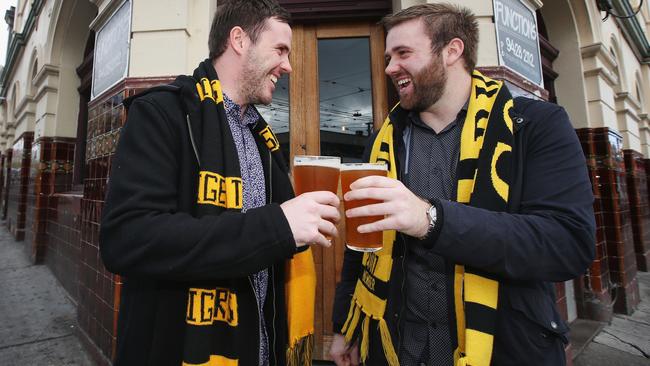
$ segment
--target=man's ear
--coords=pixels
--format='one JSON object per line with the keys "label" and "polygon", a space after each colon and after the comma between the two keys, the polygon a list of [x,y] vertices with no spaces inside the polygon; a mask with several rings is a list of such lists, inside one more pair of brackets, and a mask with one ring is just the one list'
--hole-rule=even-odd
{"label": "man's ear", "polygon": [[235,26],[230,30],[229,39],[230,45],[235,53],[239,54],[243,54],[246,44],[247,36],[244,30],[240,26]]}
{"label": "man's ear", "polygon": [[464,49],[464,44],[462,40],[458,38],[453,38],[443,49],[444,56],[444,60],[447,66],[451,66],[460,60],[462,60]]}

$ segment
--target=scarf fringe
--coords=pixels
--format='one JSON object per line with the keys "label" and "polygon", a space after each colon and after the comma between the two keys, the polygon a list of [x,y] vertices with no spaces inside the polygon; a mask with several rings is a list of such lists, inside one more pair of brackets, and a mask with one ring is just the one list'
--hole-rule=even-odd
{"label": "scarf fringe", "polygon": [[[350,343],[361,320],[361,330],[359,335],[360,339],[360,345],[359,349],[361,362],[366,362],[369,353],[370,339],[370,324],[372,317],[364,313],[358,304],[354,303],[350,309],[346,323],[342,329],[346,342]],[[383,319],[379,319],[378,324],[382,345],[383,352],[389,366],[399,366],[399,360],[393,344],[387,322]]]}
{"label": "scarf fringe", "polygon": [[362,327],[362,334],[360,346],[360,353],[361,361],[364,362],[367,360],[369,347],[370,321],[370,317],[367,315],[365,315],[363,320]]}
{"label": "scarf fringe", "polygon": [[343,327],[342,332],[345,336],[346,342],[348,343],[352,341],[352,338],[357,327],[359,322],[361,311],[360,307],[356,304],[352,305],[346,322],[346,326]]}
{"label": "scarf fringe", "polygon": [[399,366],[399,360],[394,348],[386,320],[382,318],[379,321],[379,326],[382,343],[382,347],[387,361],[390,366]]}
{"label": "scarf fringe", "polygon": [[312,366],[312,356],[314,341],[314,334],[310,334],[300,339],[291,347],[287,349],[286,354],[287,366],[305,366],[303,365]]}

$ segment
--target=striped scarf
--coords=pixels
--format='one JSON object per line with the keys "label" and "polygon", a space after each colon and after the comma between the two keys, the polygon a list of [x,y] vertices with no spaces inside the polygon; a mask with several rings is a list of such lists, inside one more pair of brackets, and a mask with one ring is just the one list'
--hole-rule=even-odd
{"label": "striped scarf", "polygon": [[[189,112],[188,126],[199,139],[191,141],[199,160],[199,185],[197,201],[197,216],[218,215],[227,212],[241,212],[243,205],[243,187],[236,147],[227,121],[221,84],[209,59],[202,62],[194,72],[193,77],[200,102],[198,108]],[[236,340],[241,329],[258,329],[257,317],[250,316],[259,310],[251,287],[230,285],[224,285],[200,283],[188,289],[183,366],[237,365],[258,363],[259,356],[257,352],[249,354],[238,354],[239,347],[228,343]],[[289,342],[286,352],[287,365],[310,365],[313,345],[313,329],[316,277],[311,250],[305,250],[287,261],[285,286]],[[259,118],[252,131],[257,141],[263,142],[269,150],[274,160],[279,161],[283,160],[277,138],[263,119]]]}
{"label": "striped scarf", "polygon": [[[496,211],[505,211],[507,207],[510,181],[512,176],[511,157],[513,142],[513,124],[509,113],[513,105],[512,97],[502,82],[489,79],[475,70],[472,75],[472,83],[467,115],[461,132],[460,155],[457,171],[457,202]],[[492,357],[498,302],[499,282],[493,275],[461,265],[456,265],[454,279],[454,301],[457,324],[458,347],[454,352],[454,365],[459,366],[489,366]],[[349,343],[358,334],[361,360],[365,362],[368,356],[372,331],[378,331],[386,364],[395,366],[399,363],[387,323],[384,318],[389,291],[389,283],[393,263],[392,254],[395,231],[385,231],[383,236],[384,248],[377,252],[363,253],[361,276],[357,281],[347,318],[341,331]],[[388,163],[388,176],[397,180],[398,174],[396,164],[393,136],[393,122],[389,116],[383,124],[373,145],[370,157],[371,162],[382,161]]]}

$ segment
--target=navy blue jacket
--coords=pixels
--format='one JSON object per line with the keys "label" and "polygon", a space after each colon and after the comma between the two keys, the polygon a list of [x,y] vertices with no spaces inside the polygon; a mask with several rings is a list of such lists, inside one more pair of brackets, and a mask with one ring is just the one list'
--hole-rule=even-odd
{"label": "navy blue jacket", "polygon": [[[595,225],[592,188],[588,176],[585,158],[574,130],[564,109],[553,104],[520,97],[514,100],[515,144],[513,149],[514,181],[510,188],[508,212],[495,212],[450,201],[434,200],[438,214],[436,229],[430,239],[417,243],[402,233],[397,236],[393,255],[394,263],[391,276],[390,291],[385,318],[388,322],[394,345],[398,349],[401,340],[397,331],[402,313],[405,245],[424,245],[451,263],[466,265],[498,276],[500,282],[497,326],[492,365],[565,365],[564,346],[567,342],[568,326],[556,309],[554,283],[572,279],[582,274],[593,260],[595,252]],[[337,287],[333,315],[334,332],[338,332],[345,321],[360,268],[361,253],[346,250],[340,283]],[[394,130],[399,172],[403,172],[405,154],[402,134],[408,121],[407,111],[396,109],[390,118],[397,123]],[[368,365],[379,365],[383,355],[380,340],[371,338]],[[453,295],[447,297],[453,309]]]}

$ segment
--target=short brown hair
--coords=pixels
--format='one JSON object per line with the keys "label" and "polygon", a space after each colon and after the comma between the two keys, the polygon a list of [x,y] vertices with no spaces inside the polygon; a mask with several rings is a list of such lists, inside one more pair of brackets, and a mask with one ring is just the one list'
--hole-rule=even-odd
{"label": "short brown hair", "polygon": [[462,40],[464,44],[463,58],[465,62],[465,67],[470,73],[475,68],[477,60],[478,34],[478,24],[474,15],[468,8],[446,3],[438,3],[434,4],[424,4],[412,6],[385,17],[380,22],[388,32],[393,27],[407,21],[420,18],[423,20],[428,30],[428,34],[431,41],[433,53],[437,53],[453,39],[458,38]]}
{"label": "short brown hair", "polygon": [[266,27],[266,20],[270,18],[275,18],[280,21],[289,24],[291,15],[274,0],[228,0],[223,2],[224,4],[218,6],[210,31],[208,44],[209,48],[209,57],[213,60],[223,54],[227,48],[230,31],[237,26],[241,27],[247,34],[253,43],[256,43],[259,36]]}

